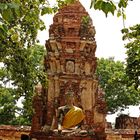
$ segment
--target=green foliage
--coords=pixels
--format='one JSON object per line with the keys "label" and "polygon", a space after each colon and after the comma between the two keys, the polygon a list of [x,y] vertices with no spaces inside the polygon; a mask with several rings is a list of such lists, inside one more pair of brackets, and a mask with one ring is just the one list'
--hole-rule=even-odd
{"label": "green foliage", "polygon": [[128,78],[128,86],[133,86],[139,93],[140,95],[140,25],[138,24],[132,27],[127,28],[129,29],[124,29],[122,30],[123,36],[123,40],[127,40],[130,42],[126,44],[125,47],[127,50],[126,55],[127,53],[127,57],[126,59],[127,63],[126,68],[126,72],[128,76],[129,80]]}
{"label": "green foliage", "polygon": [[105,13],[106,17],[110,11],[114,16],[114,12],[116,9],[116,7],[112,1],[108,1],[98,0],[92,0],[91,4],[91,8],[93,5],[95,10],[99,9],[97,10],[101,10]]}
{"label": "green foliage", "polygon": [[42,10],[41,15],[50,14],[54,13],[53,12],[53,9],[49,7],[44,7]]}
{"label": "green foliage", "polygon": [[108,113],[113,113],[119,110],[119,109],[123,109],[127,107],[129,105],[135,105],[139,103],[140,96],[138,96],[138,92],[134,91],[135,90],[131,87],[129,87],[127,86],[128,78],[125,72],[125,67],[124,63],[123,63],[119,61],[115,62],[113,58],[106,59],[102,58],[98,60],[97,73],[97,74],[99,78],[99,82],[102,88],[104,89],[105,93],[105,97],[107,104],[108,109]]}
{"label": "green foliage", "polygon": [[123,20],[124,19],[126,18],[124,10],[127,6],[128,4],[128,0],[120,0],[118,1],[120,2],[116,3],[112,0],[91,0],[91,3],[90,8],[92,8],[92,7],[96,10],[100,10],[104,12],[107,17],[108,13],[111,13],[113,16],[116,10],[117,12],[117,16],[120,17],[118,16],[123,16]]}
{"label": "green foliage", "polygon": [[82,25],[83,23],[86,27],[87,26],[90,20],[90,17],[88,16],[83,16],[82,19]]}
{"label": "green foliage", "polygon": [[118,4],[118,7],[120,8],[124,7],[122,8],[126,8],[128,4],[128,0],[120,0]]}
{"label": "green foliage", "polygon": [[64,6],[75,2],[77,0],[56,0],[58,4],[58,8],[59,6],[60,8]]}
{"label": "green foliage", "polygon": [[16,101],[14,99],[14,90],[10,88],[5,88],[1,86],[0,87],[0,124],[11,124],[15,118],[15,114],[17,109],[18,109],[16,106]]}
{"label": "green foliage", "polygon": [[18,49],[18,51],[12,58],[5,61],[5,67],[10,74],[10,78],[9,76],[8,81],[10,80],[11,81],[13,86],[16,87],[15,91],[16,93],[14,97],[14,99],[18,101],[21,97],[25,97],[23,98],[25,99],[23,103],[24,107],[24,111],[23,109],[22,114],[27,120],[31,120],[32,110],[32,105],[31,100],[32,102],[32,97],[34,90],[34,86],[39,82],[45,82],[47,78],[46,79],[46,75],[43,71],[43,61],[44,48],[41,46],[40,46],[37,45],[32,48],[27,48],[29,49],[22,48]]}
{"label": "green foliage", "polygon": [[[14,88],[15,89],[11,89],[14,91],[12,95],[11,96],[13,95],[13,99],[16,101],[20,100],[21,97],[25,98],[24,99],[23,103],[23,107],[24,109],[17,110],[18,113],[19,111],[20,116],[16,119],[18,120],[13,120],[13,124],[20,123],[21,125],[21,120],[25,120],[22,122],[30,124],[32,113],[32,97],[34,90],[34,86],[39,82],[46,82],[47,78],[45,73],[43,71],[43,62],[44,50],[43,46],[41,46],[37,45],[32,48],[22,48],[18,49],[18,51],[11,59],[7,59],[5,62],[5,67],[0,69],[1,79],[2,82],[3,80],[3,85],[7,85],[7,82],[11,81],[10,82]],[[9,100],[6,100],[5,103],[9,104]],[[7,104],[5,104],[3,105],[4,109],[7,109],[5,105]],[[2,98],[3,98],[2,95],[1,93],[0,96]],[[8,89],[10,95],[11,94],[9,90]],[[4,89],[7,91],[7,88]],[[15,106],[16,107],[17,107],[16,103]]]}

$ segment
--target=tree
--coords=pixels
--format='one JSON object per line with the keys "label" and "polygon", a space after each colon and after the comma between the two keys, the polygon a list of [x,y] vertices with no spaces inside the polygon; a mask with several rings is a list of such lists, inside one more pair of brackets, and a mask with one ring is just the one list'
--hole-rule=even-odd
{"label": "tree", "polygon": [[0,124],[11,124],[14,120],[16,118],[15,114],[17,109],[16,106],[16,100],[15,102],[13,95],[14,97],[14,90],[10,88],[3,88],[1,85],[0,87]]}
{"label": "tree", "polygon": [[117,17],[122,16],[124,20],[126,17],[125,13],[125,9],[127,6],[129,1],[132,1],[130,0],[118,0],[118,2],[114,2],[113,0],[91,0],[91,6],[89,7],[93,8],[92,7],[96,10],[100,10],[104,12],[107,17],[108,13],[112,13],[113,16],[116,10],[117,12],[117,16],[119,16]]}
{"label": "tree", "polygon": [[[1,80],[6,84],[9,80],[13,86],[15,87],[14,91],[14,100],[17,101],[23,96],[24,96],[24,107],[23,105],[24,110],[21,111],[23,117],[28,119],[31,118],[31,101],[33,93],[33,89],[34,85],[40,81],[45,82],[40,80],[43,79],[47,79],[45,78],[41,78],[42,76],[46,77],[43,72],[43,70],[41,66],[41,60],[43,56],[44,51],[42,46],[36,45],[37,41],[37,33],[39,29],[41,30],[45,29],[44,23],[43,22],[40,18],[40,14],[44,14],[47,12],[52,12],[52,7],[51,9],[46,0],[32,0],[34,1],[29,0],[2,0],[0,3],[0,45],[1,43],[0,51],[1,53],[0,58],[0,62],[4,62],[3,63],[5,67],[6,71],[5,75],[2,75],[3,79]],[[5,96],[0,95],[3,100],[4,97]],[[10,100],[7,100],[7,104],[8,102]],[[6,104],[4,104],[5,108]],[[2,89],[1,92],[3,92]]]}
{"label": "tree", "polygon": [[117,61],[115,62],[113,58],[106,59],[102,58],[100,59],[98,59],[98,64],[96,73],[99,78],[99,82],[101,86],[105,92],[105,98],[107,103],[108,113],[114,113],[120,109],[123,109],[130,105],[135,105],[138,103],[139,99],[136,92],[133,91],[132,88],[128,87],[127,84],[127,76],[125,72],[125,65],[123,62]]}
{"label": "tree", "polygon": [[[20,107],[20,110],[15,103],[15,107],[18,108],[17,112],[19,113],[20,117],[18,117],[18,121],[14,120],[13,119],[13,123],[18,123],[19,121],[21,125],[21,121],[27,124],[27,122],[30,123],[32,114],[32,98],[34,91],[34,86],[39,82],[41,82],[45,84],[47,78],[46,75],[43,70],[43,58],[44,50],[43,46],[36,45],[32,48],[25,49],[27,50],[25,51],[21,51],[21,55],[17,56],[19,54],[15,54],[13,57],[13,58],[6,62],[7,67],[1,68],[1,81],[3,81],[1,88],[6,90],[1,90],[0,98],[2,99],[6,97],[1,95],[3,95],[3,91],[7,92],[9,91],[8,95],[9,95],[10,98],[10,94],[16,102],[22,98],[25,99],[21,102],[23,103],[23,108],[21,109]],[[9,89],[3,86],[6,86],[9,81],[12,85],[11,90],[7,90]],[[7,103],[8,104],[9,104],[9,100],[4,100],[7,101],[4,105],[3,103],[3,108],[5,108]],[[18,64],[14,61],[16,60],[18,63]],[[12,91],[13,91],[13,93],[9,93]],[[24,53],[24,57],[23,55]]]}
{"label": "tree", "polygon": [[122,31],[123,35],[124,33],[123,40],[127,40],[129,41],[125,46],[126,50],[127,48],[126,55],[127,53],[126,63],[127,61],[126,66],[126,73],[128,76],[128,86],[130,86],[134,87],[135,90],[139,91],[140,94],[140,24],[139,24],[135,25],[135,26],[123,29]]}

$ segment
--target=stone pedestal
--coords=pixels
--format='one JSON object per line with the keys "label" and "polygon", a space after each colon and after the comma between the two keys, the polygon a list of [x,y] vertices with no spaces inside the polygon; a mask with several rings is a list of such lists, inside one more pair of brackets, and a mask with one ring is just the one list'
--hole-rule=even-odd
{"label": "stone pedestal", "polygon": [[50,133],[44,132],[36,132],[32,133],[31,137],[36,138],[32,140],[105,140],[106,138],[106,136],[105,135],[100,133],[101,134],[96,135],[98,134],[91,134],[89,133],[90,134],[85,133],[87,134],[77,134],[79,133],[67,136],[67,134],[62,133],[61,135],[57,134],[54,132],[48,132]]}

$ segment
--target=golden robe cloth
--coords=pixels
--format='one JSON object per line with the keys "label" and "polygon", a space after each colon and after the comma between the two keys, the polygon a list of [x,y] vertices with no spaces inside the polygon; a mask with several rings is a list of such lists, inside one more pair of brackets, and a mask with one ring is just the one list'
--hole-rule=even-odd
{"label": "golden robe cloth", "polygon": [[66,115],[64,117],[62,125],[63,128],[65,129],[73,127],[80,123],[85,117],[85,116],[81,108],[74,106],[66,113]]}

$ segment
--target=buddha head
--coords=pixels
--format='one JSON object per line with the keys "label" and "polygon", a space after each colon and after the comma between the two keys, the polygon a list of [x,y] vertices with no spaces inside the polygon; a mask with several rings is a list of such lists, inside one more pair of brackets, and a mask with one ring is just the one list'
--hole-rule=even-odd
{"label": "buddha head", "polygon": [[74,105],[74,92],[72,91],[67,91],[65,94],[65,103],[68,105]]}

